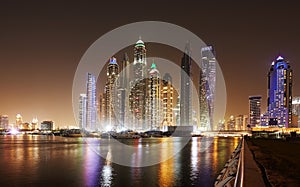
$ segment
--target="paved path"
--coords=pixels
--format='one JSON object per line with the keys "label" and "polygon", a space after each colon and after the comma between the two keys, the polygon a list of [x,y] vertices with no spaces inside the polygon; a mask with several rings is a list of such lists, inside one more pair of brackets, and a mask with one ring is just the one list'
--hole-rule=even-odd
{"label": "paved path", "polygon": [[247,141],[245,141],[244,148],[244,182],[243,182],[245,187],[264,187],[265,185],[262,176],[261,172],[254,159],[253,158],[252,152],[250,150],[248,146]]}

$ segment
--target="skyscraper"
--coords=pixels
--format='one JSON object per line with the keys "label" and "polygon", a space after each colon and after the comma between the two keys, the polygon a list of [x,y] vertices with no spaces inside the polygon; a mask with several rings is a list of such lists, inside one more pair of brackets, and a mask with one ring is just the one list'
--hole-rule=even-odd
{"label": "skyscraper", "polygon": [[79,101],[79,127],[80,129],[84,129],[86,127],[87,117],[87,98],[86,94],[80,94]]}
{"label": "skyscraper", "polygon": [[191,113],[191,66],[191,57],[190,44],[188,43],[185,48],[185,51],[181,61],[181,85],[180,104],[180,125],[182,126],[186,126],[190,125]]}
{"label": "skyscraper", "polygon": [[15,128],[17,128],[22,129],[22,125],[23,121],[21,114],[17,114],[16,117],[16,121]]}
{"label": "skyscraper", "polygon": [[276,60],[272,64],[268,74],[268,111],[269,119],[273,119],[277,120],[278,127],[291,127],[292,121],[292,70],[289,64],[282,56],[278,56]]}
{"label": "skyscraper", "polygon": [[147,89],[146,100],[146,122],[149,124],[143,129],[157,129],[160,127],[161,121],[160,114],[161,116],[160,108],[161,110],[160,104],[161,106],[160,97],[161,85],[160,74],[157,68],[155,63],[152,63],[151,67],[149,71],[149,77],[146,82]]}
{"label": "skyscraper", "polygon": [[250,126],[253,127],[260,126],[261,107],[261,98],[263,97],[259,96],[250,96],[249,99],[249,112],[250,122]]}
{"label": "skyscraper", "polygon": [[[211,46],[206,46],[208,47],[203,47],[201,50],[202,62],[201,66],[202,68],[200,74],[200,84],[199,89],[200,95],[199,93],[200,99],[200,123],[203,129],[204,124],[205,125],[210,125],[205,127],[207,130],[214,129],[212,130],[217,130],[217,124],[214,124],[213,118],[214,112],[215,89],[216,83],[216,61],[214,48]],[[204,119],[207,117],[207,113],[208,113],[209,119]],[[209,124],[206,124],[208,120]]]}
{"label": "skyscraper", "polygon": [[118,120],[117,122],[119,116],[115,113],[115,109],[118,110],[117,101],[117,95],[116,90],[118,86],[117,82],[116,82],[118,77],[119,71],[119,67],[117,63],[116,58],[112,57],[109,61],[109,63],[107,67],[107,74],[106,91],[106,95],[105,93],[106,99],[106,120],[107,124],[115,129],[117,129],[118,124]]}
{"label": "skyscraper", "polygon": [[119,123],[121,128],[128,128],[129,123],[128,118],[129,118],[128,113],[130,111],[126,110],[128,109],[129,101],[127,98],[129,98],[129,94],[128,92],[129,88],[130,68],[129,63],[130,65],[129,59],[127,53],[125,53],[122,62],[122,70],[120,73],[120,78],[119,76],[120,81],[120,85],[118,89],[117,100],[118,98],[118,107],[119,119]]}
{"label": "skyscraper", "polygon": [[0,115],[0,130],[9,129],[9,119],[7,115]]}
{"label": "skyscraper", "polygon": [[146,50],[144,42],[140,39],[136,42],[134,49],[133,75],[133,81],[131,82],[130,91],[130,108],[134,118],[133,121],[133,127],[131,128],[138,129],[142,129],[145,125],[145,104],[146,88],[145,83],[146,85],[146,65],[147,67],[146,58]]}
{"label": "skyscraper", "polygon": [[87,114],[86,125],[84,129],[88,131],[93,131],[97,130],[96,120],[97,118],[97,111],[96,92],[96,83],[95,76],[90,73],[88,73],[87,76]]}
{"label": "skyscraper", "polygon": [[168,73],[166,73],[163,78],[162,83],[161,95],[162,105],[163,120],[162,123],[163,127],[171,126],[175,126],[176,124],[176,117],[175,115],[177,102],[178,94],[175,88],[173,87],[172,82],[172,78],[170,74]]}
{"label": "skyscraper", "polygon": [[300,97],[293,97],[292,104],[292,110],[293,114],[298,116],[298,128],[300,125]]}

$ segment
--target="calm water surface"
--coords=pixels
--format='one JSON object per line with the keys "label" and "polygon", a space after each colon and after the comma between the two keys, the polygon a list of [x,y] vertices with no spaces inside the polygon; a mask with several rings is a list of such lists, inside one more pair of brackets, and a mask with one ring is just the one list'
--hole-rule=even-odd
{"label": "calm water surface", "polygon": [[[0,136],[0,186],[145,186],[213,186],[214,181],[219,172],[229,158],[234,149],[238,145],[239,138],[206,138],[194,137],[178,154],[163,162],[155,165],[144,167],[132,167],[122,166],[106,160],[93,151],[83,138],[69,138],[50,136],[37,136],[25,135],[11,136],[7,135],[5,136]],[[129,145],[138,147],[146,143],[151,145],[161,141],[167,142],[171,146],[159,151],[162,156],[166,151],[170,152],[175,151],[178,138],[149,138],[151,139],[129,140],[134,142]],[[135,158],[135,162],[140,159],[138,153]],[[207,147],[206,151],[200,151]]]}

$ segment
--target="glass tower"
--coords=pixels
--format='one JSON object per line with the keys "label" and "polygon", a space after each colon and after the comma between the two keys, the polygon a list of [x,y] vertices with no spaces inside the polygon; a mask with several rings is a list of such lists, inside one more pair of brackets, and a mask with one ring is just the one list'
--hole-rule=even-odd
{"label": "glass tower", "polygon": [[185,51],[181,61],[181,85],[180,104],[180,125],[182,126],[186,126],[190,125],[191,113],[191,66],[191,57],[190,44],[188,43],[185,48]]}
{"label": "glass tower", "polygon": [[145,126],[145,108],[146,86],[146,65],[147,67],[146,58],[146,50],[144,42],[140,39],[136,42],[134,49],[133,75],[133,81],[131,82],[130,91],[130,109],[133,115],[133,123],[132,128],[135,129],[143,129]]}
{"label": "glass tower", "polygon": [[93,131],[97,130],[96,121],[97,110],[96,97],[96,85],[95,76],[90,73],[88,73],[87,76],[87,114],[86,125],[85,130],[89,131]]}
{"label": "glass tower", "polygon": [[203,47],[201,50],[202,61],[201,62],[200,82],[199,89],[200,95],[199,93],[200,99],[200,125],[201,129],[208,130],[217,130],[217,125],[214,125],[213,117],[214,113],[215,88],[216,84],[216,61],[214,48],[211,46],[206,46],[208,47]]}
{"label": "glass tower", "polygon": [[106,95],[105,93],[106,99],[106,121],[109,126],[115,129],[117,129],[118,124],[116,120],[119,116],[118,117],[116,112],[115,114],[115,109],[118,109],[117,101],[117,97],[116,92],[117,84],[116,80],[118,79],[119,69],[119,67],[117,63],[116,58],[112,57],[109,61],[109,63],[107,67],[107,74],[106,91]]}
{"label": "glass tower", "polygon": [[268,109],[269,119],[275,119],[279,127],[291,127],[292,121],[292,70],[289,64],[282,56],[278,56],[276,60],[272,64],[268,74]]}

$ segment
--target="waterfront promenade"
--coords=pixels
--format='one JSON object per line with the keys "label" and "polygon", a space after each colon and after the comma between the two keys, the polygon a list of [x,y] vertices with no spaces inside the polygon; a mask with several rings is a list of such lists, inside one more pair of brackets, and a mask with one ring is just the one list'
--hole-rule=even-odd
{"label": "waterfront promenade", "polygon": [[247,187],[253,187],[253,186],[257,187],[261,187],[265,186],[262,176],[262,175],[261,171],[257,165],[256,161],[254,160],[253,155],[248,146],[247,141],[245,141],[244,148],[244,186]]}

